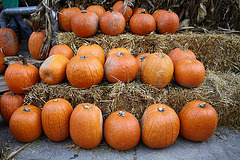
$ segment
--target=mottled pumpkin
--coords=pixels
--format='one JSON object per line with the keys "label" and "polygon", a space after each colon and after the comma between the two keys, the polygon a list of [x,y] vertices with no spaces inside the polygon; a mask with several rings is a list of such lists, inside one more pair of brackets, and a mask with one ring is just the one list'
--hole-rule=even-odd
{"label": "mottled pumpkin", "polygon": [[56,54],[63,55],[69,59],[70,60],[74,55],[72,50],[68,45],[62,44],[64,45],[56,45],[52,47],[49,53],[49,57],[53,55],[58,55]]}
{"label": "mottled pumpkin", "polygon": [[106,61],[108,57],[116,53],[119,53],[119,51],[126,53],[127,53],[131,54],[129,50],[125,48],[114,48],[112,49],[108,52],[106,56]]}
{"label": "mottled pumpkin", "polygon": [[122,1],[117,1],[113,6],[112,8],[117,11],[122,13],[124,17],[126,24],[127,22],[131,17],[132,15],[132,8],[127,5],[126,4],[126,9],[124,12],[124,6],[123,8],[124,2]]}
{"label": "mottled pumpkin", "polygon": [[107,11],[101,6],[99,5],[91,5],[87,7],[86,9],[88,12],[88,10],[93,12],[98,16],[99,20],[101,16],[103,16],[101,15]]}

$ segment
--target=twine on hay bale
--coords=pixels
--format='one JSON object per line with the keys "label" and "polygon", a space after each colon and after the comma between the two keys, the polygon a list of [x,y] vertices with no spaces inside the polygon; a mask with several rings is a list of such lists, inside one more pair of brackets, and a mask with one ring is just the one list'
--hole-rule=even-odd
{"label": "twine on hay bale", "polygon": [[49,85],[45,83],[39,83],[32,87],[25,97],[25,104],[31,104],[42,108],[47,101],[54,98],[63,98],[69,101],[73,107],[81,103],[86,102],[92,103],[99,107],[102,111],[104,119],[113,112],[119,110],[125,110],[134,114],[140,122],[144,111],[147,107],[155,103],[163,103],[173,108],[178,114],[186,103],[195,100],[202,100],[212,105],[217,111],[219,118],[219,125],[222,126],[234,127],[239,129],[240,123],[240,101],[239,103],[240,95],[240,76],[231,72],[224,73],[207,70],[204,82],[198,88],[185,88],[178,85],[173,79],[168,86],[162,89],[157,89],[150,85],[143,84],[139,79],[139,77],[134,81],[130,83],[114,83],[103,82],[96,86],[83,90],[73,87],[70,83],[66,82],[55,85]]}

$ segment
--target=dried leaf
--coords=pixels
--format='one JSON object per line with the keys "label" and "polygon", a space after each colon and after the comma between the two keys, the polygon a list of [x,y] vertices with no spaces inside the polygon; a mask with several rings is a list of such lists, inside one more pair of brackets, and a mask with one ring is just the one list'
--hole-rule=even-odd
{"label": "dried leaf", "polygon": [[200,3],[200,5],[198,9],[197,21],[198,23],[203,21],[206,15],[207,15],[206,6],[202,3]]}

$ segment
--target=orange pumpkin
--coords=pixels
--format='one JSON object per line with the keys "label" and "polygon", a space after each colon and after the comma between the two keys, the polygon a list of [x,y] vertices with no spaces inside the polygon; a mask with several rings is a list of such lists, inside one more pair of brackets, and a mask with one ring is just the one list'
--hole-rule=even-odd
{"label": "orange pumpkin", "polygon": [[78,145],[78,146],[82,148],[89,149],[94,148],[98,146],[102,140],[103,132],[102,130],[103,126],[103,122],[102,113],[100,109],[96,106],[92,104],[88,103],[84,103],[77,105],[74,109],[70,118],[70,135],[74,143]]}
{"label": "orange pumpkin", "polygon": [[66,69],[67,63],[69,62],[68,58],[63,55],[53,55],[49,57],[48,57],[41,65],[39,69],[39,74],[41,79],[48,84],[53,85],[53,84],[57,84],[61,82],[65,79]]}
{"label": "orange pumpkin", "polygon": [[117,53],[116,53],[110,56],[106,61],[104,68],[106,79],[110,82],[114,83],[119,81],[126,82],[130,82],[136,78],[138,72],[138,68],[137,61],[133,55],[119,51],[121,52]]}
{"label": "orange pumpkin", "polygon": [[96,85],[100,83],[104,75],[103,65],[101,63],[98,59],[90,55],[86,55],[80,56],[81,55],[76,55],[68,62],[66,70],[66,74],[67,78],[71,85],[72,85],[75,87],[82,89],[90,88],[91,86]]}
{"label": "orange pumpkin", "polygon": [[102,47],[96,44],[91,44],[93,45],[83,45],[78,49],[77,54],[78,55],[90,55],[95,57],[100,61],[103,66],[105,62],[105,55],[103,50]]}
{"label": "orange pumpkin", "polygon": [[63,55],[69,59],[70,60],[74,55],[72,50],[68,45],[62,44],[64,45],[56,45],[52,47],[49,53],[49,57],[53,55],[54,55],[58,54]]}
{"label": "orange pumpkin", "polygon": [[208,139],[213,135],[218,123],[218,116],[216,110],[209,104],[205,102],[197,100],[188,103],[183,107],[179,114],[181,130],[180,128],[180,135],[189,140],[194,141],[204,141]]}
{"label": "orange pumpkin", "polygon": [[181,60],[177,63],[176,64],[174,68],[175,69],[174,76],[176,82],[182,86],[190,88],[191,87],[197,87],[203,82],[205,75],[205,68],[203,64],[199,61],[195,59],[186,58]]}
{"label": "orange pumpkin", "polygon": [[176,32],[179,26],[179,18],[177,14],[171,11],[165,11],[167,12],[162,11],[164,12],[160,12],[156,19],[157,29],[159,33],[168,33],[172,34]]}
{"label": "orange pumpkin", "polygon": [[151,54],[143,61],[141,69],[141,79],[144,83],[152,85],[157,88],[160,89],[165,87],[169,84],[172,79],[174,70],[174,67],[172,62],[168,55],[167,55],[163,53],[155,53]]}
{"label": "orange pumpkin", "polygon": [[150,53],[143,53],[139,55],[136,57],[136,58],[138,65],[138,71],[140,74],[142,63],[146,58],[149,54],[150,56]]}
{"label": "orange pumpkin", "polygon": [[185,44],[185,46],[181,48],[176,48],[170,52],[168,56],[170,57],[174,65],[174,67],[176,63],[185,58],[189,58],[196,59],[196,56],[195,55],[191,50],[187,49],[187,44]]}
{"label": "orange pumpkin", "polygon": [[92,36],[97,33],[99,21],[98,17],[94,12],[90,11],[83,10],[79,12],[78,12],[72,17],[71,22],[71,26],[74,33],[79,37],[88,37]]}
{"label": "orange pumpkin", "polygon": [[124,2],[122,1],[117,1],[113,6],[112,8],[117,11],[122,13],[124,17],[126,24],[127,22],[131,17],[132,15],[132,8],[127,5],[126,8],[125,12],[124,10],[124,6],[123,8]]}
{"label": "orange pumpkin", "polygon": [[22,56],[22,63],[14,63],[8,66],[5,72],[5,79],[7,86],[10,90],[11,91],[18,94],[23,94],[27,92],[28,91],[27,88],[32,86],[36,84],[39,80],[40,79],[38,70],[34,65],[27,63],[25,59]]}
{"label": "orange pumpkin", "polygon": [[1,74],[5,71],[6,67],[4,57],[4,53],[3,55],[1,48],[0,51],[0,74]]}
{"label": "orange pumpkin", "polygon": [[9,122],[9,128],[12,135],[15,138],[19,141],[22,142],[31,142],[37,139],[41,136],[42,132],[41,117],[41,111],[38,107],[30,105],[25,105],[20,107],[12,114],[12,115]]}
{"label": "orange pumpkin", "polygon": [[55,141],[61,141],[66,139],[69,135],[69,120],[73,109],[71,105],[67,100],[61,98],[58,98],[50,100],[44,104],[42,111],[42,126],[45,134],[50,140]]}
{"label": "orange pumpkin", "polygon": [[91,5],[87,7],[86,9],[88,12],[88,10],[93,12],[98,16],[99,20],[101,16],[103,16],[101,15],[107,11],[101,6],[99,5]]}
{"label": "orange pumpkin", "polygon": [[152,15],[154,18],[156,22],[156,19],[161,12],[166,12],[166,10],[160,9],[159,9],[155,11],[154,12]]}
{"label": "orange pumpkin", "polygon": [[118,54],[119,52],[120,51],[125,53],[129,53],[130,54],[129,50],[125,48],[114,48],[112,49],[108,52],[106,56],[106,61],[108,57],[116,53]]}
{"label": "orange pumpkin", "polygon": [[22,95],[18,95],[10,91],[6,92],[5,92],[0,99],[0,112],[2,117],[4,121],[8,123],[11,117],[15,110],[22,106],[24,103],[24,96]]}
{"label": "orange pumpkin", "polygon": [[47,58],[48,51],[42,55],[40,55],[40,50],[43,44],[45,36],[46,36],[46,34],[45,30],[41,30],[43,31],[34,31],[29,38],[28,45],[29,51],[32,56],[36,59],[38,60],[42,60]]}
{"label": "orange pumpkin", "polygon": [[123,32],[125,28],[125,24],[126,26],[125,20],[123,16],[120,12],[113,10],[112,10],[105,12],[101,17],[99,23],[100,21],[99,25],[102,32],[103,33],[109,35],[117,35],[123,33]]}
{"label": "orange pumpkin", "polygon": [[142,128],[142,139],[143,143],[152,148],[162,148],[167,147],[173,144],[177,138],[179,134],[180,128],[180,123],[179,118],[175,111],[173,109],[166,105],[162,104],[154,104],[150,106],[144,111],[144,113],[142,119],[141,130]]}
{"label": "orange pumpkin", "polygon": [[59,24],[65,32],[66,31],[72,31],[71,22],[71,20],[75,13],[76,13],[81,10],[77,7],[72,7],[70,8],[63,8],[58,15],[58,20]]}
{"label": "orange pumpkin", "polygon": [[12,29],[6,28],[0,28],[0,48],[2,48],[2,53],[6,56],[13,56],[17,55],[19,50],[19,46],[18,39],[16,34]]}
{"label": "orange pumpkin", "polygon": [[133,11],[132,16],[135,14],[137,14],[141,13],[144,8],[146,14],[149,14],[147,10],[145,8],[137,7],[139,8],[135,8]]}
{"label": "orange pumpkin", "polygon": [[134,115],[128,112],[124,111],[117,111],[110,114],[105,121],[104,126],[104,137],[107,143],[112,147],[118,150],[128,150],[136,146],[138,143],[140,139],[140,126],[137,119],[136,119]]}

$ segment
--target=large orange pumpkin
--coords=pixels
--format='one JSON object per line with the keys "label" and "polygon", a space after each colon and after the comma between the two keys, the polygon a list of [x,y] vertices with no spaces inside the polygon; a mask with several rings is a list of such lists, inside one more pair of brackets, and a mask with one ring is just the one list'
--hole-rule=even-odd
{"label": "large orange pumpkin", "polygon": [[109,35],[117,35],[123,33],[123,32],[125,28],[125,24],[126,26],[125,20],[123,16],[120,12],[113,10],[112,10],[105,12],[101,17],[99,23],[100,21],[99,25],[102,32],[103,33]]}
{"label": "large orange pumpkin", "polygon": [[116,53],[119,53],[119,51],[126,53],[129,53],[130,54],[129,50],[125,48],[114,48],[112,49],[108,52],[106,56],[106,61],[108,57]]}
{"label": "large orange pumpkin", "polygon": [[112,147],[118,150],[128,150],[136,146],[138,143],[140,139],[140,126],[138,121],[134,115],[128,112],[124,111],[117,111],[110,114],[105,121],[104,126],[104,137],[107,143]]}
{"label": "large orange pumpkin", "polygon": [[174,67],[172,62],[168,55],[167,55],[163,53],[155,53],[151,54],[143,61],[141,69],[141,79],[144,83],[152,85],[157,88],[160,89],[165,87],[169,84],[172,79],[174,70]]}
{"label": "large orange pumpkin", "polygon": [[6,28],[0,28],[0,48],[2,48],[2,53],[6,56],[13,56],[17,55],[19,50],[19,46],[18,39],[16,34],[12,29]]}
{"label": "large orange pumpkin", "polygon": [[68,58],[63,55],[53,55],[49,57],[48,57],[41,65],[39,69],[39,74],[41,79],[48,84],[53,85],[53,84],[57,84],[61,82],[65,79],[66,69],[67,63],[69,62]]}
{"label": "large orange pumpkin", "polygon": [[24,103],[24,96],[22,95],[18,95],[10,91],[6,92],[5,92],[0,99],[0,112],[2,117],[4,121],[8,123],[11,117],[15,110],[22,106]]}
{"label": "large orange pumpkin", "polygon": [[64,45],[56,45],[52,47],[49,53],[49,57],[53,55],[54,55],[58,54],[63,55],[69,59],[70,60],[74,55],[72,50],[68,45],[62,44]]}
{"label": "large orange pumpkin", "polygon": [[174,71],[174,77],[177,83],[185,87],[197,87],[203,82],[205,75],[205,68],[203,64],[199,61],[195,59],[186,58],[179,61],[179,62],[175,64]]}
{"label": "large orange pumpkin", "polygon": [[99,23],[99,19],[97,15],[94,12],[90,11],[83,10],[78,12],[72,17],[71,22],[71,26],[74,33],[79,37],[88,37],[92,36],[97,32]]}
{"label": "large orange pumpkin", "polygon": [[121,52],[117,53],[116,53],[108,57],[104,66],[105,75],[107,80],[110,82],[114,83],[119,81],[126,82],[130,82],[136,78],[138,71],[138,66],[137,61],[133,55],[119,51]]}
{"label": "large orange pumpkin", "polygon": [[44,104],[42,111],[42,126],[45,134],[50,140],[55,141],[61,141],[65,139],[69,136],[69,122],[71,114],[73,110],[72,106],[71,105],[67,100],[61,98],[58,98],[50,100]]}
{"label": "large orange pumpkin", "polygon": [[88,103],[84,103],[77,105],[74,109],[70,118],[70,135],[74,143],[83,148],[88,149],[94,148],[99,145],[102,140],[103,132],[102,130],[103,126],[103,122],[102,113],[100,109],[96,106],[92,104]]}
{"label": "large orange pumpkin", "polygon": [[86,55],[80,56],[81,55],[76,55],[71,59],[67,65],[66,72],[66,74],[67,78],[71,85],[72,85],[75,87],[82,89],[90,88],[91,86],[96,85],[100,83],[104,75],[104,71],[103,66],[100,61],[96,58],[90,55]]}
{"label": "large orange pumpkin", "polygon": [[150,56],[150,53],[143,53],[139,55],[136,57],[136,58],[138,65],[138,71],[140,74],[142,63],[146,58],[149,54]]}
{"label": "large orange pumpkin", "polygon": [[31,142],[37,139],[41,136],[42,132],[41,117],[41,111],[38,107],[30,105],[25,105],[20,107],[12,114],[12,115],[9,122],[9,128],[12,135],[15,138],[19,141],[22,142]]}
{"label": "large orange pumpkin", "polygon": [[32,86],[36,84],[39,80],[40,79],[38,70],[34,65],[27,63],[25,59],[22,56],[22,63],[14,63],[8,66],[5,72],[5,79],[7,86],[10,90],[11,91],[18,94],[23,94],[27,92],[28,91],[27,88]]}
{"label": "large orange pumpkin", "polygon": [[197,100],[188,103],[183,107],[179,114],[181,130],[180,128],[180,135],[189,140],[194,141],[204,141],[208,139],[213,135],[218,123],[218,116],[216,110],[209,104],[205,102]]}
{"label": "large orange pumpkin", "polygon": [[29,38],[28,45],[29,51],[32,56],[36,59],[38,60],[42,60],[47,58],[48,50],[47,53],[43,53],[43,55],[40,55],[40,50],[43,44],[45,36],[46,36],[46,34],[45,30],[40,30],[42,31],[34,31]]}
{"label": "large orange pumpkin", "polygon": [[173,144],[177,138],[179,134],[180,128],[180,123],[179,118],[175,111],[173,109],[166,105],[162,104],[154,104],[150,106],[144,111],[144,113],[142,119],[141,130],[142,128],[142,139],[143,143],[152,148],[162,148],[167,147]]}
{"label": "large orange pumpkin", "polygon": [[77,7],[73,7],[69,8],[64,8],[59,12],[58,16],[58,20],[59,24],[65,32],[66,31],[72,31],[71,22],[72,17],[73,17],[76,12],[77,12],[81,10]]}
{"label": "large orange pumpkin", "polygon": [[112,8],[117,11],[122,13],[124,17],[126,24],[127,22],[131,17],[132,15],[132,8],[127,5],[126,8],[126,10],[124,10],[124,6],[123,8],[124,2],[122,1],[117,1],[113,6]]}
{"label": "large orange pumpkin", "polygon": [[87,7],[86,9],[88,12],[88,10],[93,12],[98,16],[99,20],[101,16],[103,16],[101,15],[107,11],[101,6],[99,5],[91,5]]}
{"label": "large orange pumpkin", "polygon": [[1,49],[0,50],[0,74],[2,74],[5,70],[6,66],[5,63],[4,56]]}
{"label": "large orange pumpkin", "polygon": [[105,62],[105,56],[104,51],[101,46],[100,46],[96,44],[91,44],[93,45],[83,45],[78,49],[77,54],[78,55],[91,55],[95,57],[100,61],[103,66]]}

